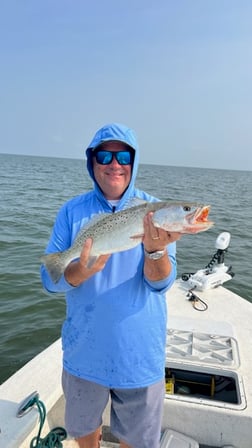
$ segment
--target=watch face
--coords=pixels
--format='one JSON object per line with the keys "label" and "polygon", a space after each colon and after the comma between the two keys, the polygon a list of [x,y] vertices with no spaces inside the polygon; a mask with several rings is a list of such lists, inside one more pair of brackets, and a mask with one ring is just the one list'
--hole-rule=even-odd
{"label": "watch face", "polygon": [[165,251],[166,250],[160,250],[162,251],[157,251],[150,253],[146,251],[145,252],[146,257],[153,260],[157,260],[161,258],[164,255]]}

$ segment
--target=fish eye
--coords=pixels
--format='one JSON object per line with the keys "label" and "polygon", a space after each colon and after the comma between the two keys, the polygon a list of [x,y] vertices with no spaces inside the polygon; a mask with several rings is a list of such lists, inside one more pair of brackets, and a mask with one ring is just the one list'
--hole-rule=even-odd
{"label": "fish eye", "polygon": [[184,211],[187,212],[191,211],[191,207],[189,205],[185,205],[183,208]]}

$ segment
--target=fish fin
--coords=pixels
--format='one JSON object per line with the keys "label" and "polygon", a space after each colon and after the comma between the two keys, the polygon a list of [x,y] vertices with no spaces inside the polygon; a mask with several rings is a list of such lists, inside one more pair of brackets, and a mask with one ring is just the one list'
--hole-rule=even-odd
{"label": "fish fin", "polygon": [[123,209],[125,209],[138,206],[144,204],[148,203],[149,202],[145,200],[138,197],[130,197],[126,202]]}
{"label": "fish fin", "polygon": [[50,276],[54,283],[58,283],[59,280],[64,271],[66,266],[62,256],[62,252],[56,252],[58,253],[53,253],[45,255],[41,257],[41,261],[45,266]]}
{"label": "fish fin", "polygon": [[97,223],[104,219],[106,217],[111,215],[108,213],[99,213],[94,215],[90,218],[90,220],[80,229],[85,231],[92,226]]}

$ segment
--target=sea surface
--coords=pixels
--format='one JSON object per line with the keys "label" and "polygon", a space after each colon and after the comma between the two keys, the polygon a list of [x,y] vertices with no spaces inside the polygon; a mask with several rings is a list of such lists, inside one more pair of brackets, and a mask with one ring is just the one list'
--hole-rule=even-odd
{"label": "sea surface", "polygon": [[[60,206],[68,199],[92,188],[92,184],[86,171],[85,161],[68,159],[10,155],[0,154],[0,255],[0,383],[60,336],[61,326],[65,313],[64,295],[49,295],[42,288],[39,275],[40,259],[49,238],[56,214]],[[220,232],[227,231],[231,233],[230,245],[225,257],[225,264],[232,267],[235,274],[233,279],[225,283],[226,287],[252,303],[252,283],[251,279],[252,263],[252,172],[149,165],[140,165],[136,186],[162,199],[191,200],[211,204],[210,216],[216,225],[206,232],[195,235],[184,235],[177,245],[178,277],[184,272],[194,272],[205,267],[215,252],[215,241]]]}

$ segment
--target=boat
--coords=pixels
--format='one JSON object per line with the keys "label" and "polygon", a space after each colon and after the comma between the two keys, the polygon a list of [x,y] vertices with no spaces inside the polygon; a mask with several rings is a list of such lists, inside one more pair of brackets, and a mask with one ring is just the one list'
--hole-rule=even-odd
{"label": "boat", "polygon": [[[178,279],[167,293],[168,318],[165,373],[166,383],[164,398],[164,408],[160,448],[252,448],[252,351],[250,345],[252,338],[252,303],[223,286],[224,281],[233,276],[231,269],[225,266],[223,255],[226,250],[222,248],[218,250],[208,266],[194,274],[185,275]],[[62,353],[60,338],[9,378],[0,386],[0,448],[29,448],[32,440],[38,440],[38,430],[42,438],[56,429],[64,448],[74,448],[78,445],[64,434],[64,398],[61,385]],[[109,403],[104,413],[101,447],[119,447],[118,442],[109,431]],[[43,404],[45,412],[38,407],[38,403]],[[43,429],[41,425],[41,416],[44,412]],[[221,246],[221,237],[215,241]],[[214,260],[218,264],[213,268]]]}

